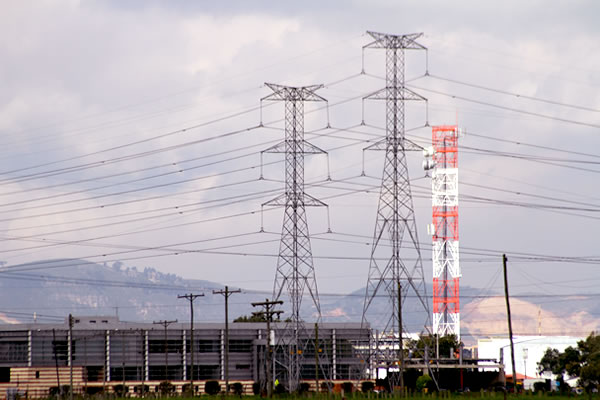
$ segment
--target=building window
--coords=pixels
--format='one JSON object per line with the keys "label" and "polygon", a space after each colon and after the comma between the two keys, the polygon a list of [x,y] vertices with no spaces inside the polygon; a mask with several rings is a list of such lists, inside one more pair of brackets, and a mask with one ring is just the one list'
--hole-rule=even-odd
{"label": "building window", "polygon": [[[215,379],[219,379],[220,375],[220,370],[219,365],[194,365],[194,379],[201,380]],[[187,367],[188,376],[189,378],[190,366]]]}
{"label": "building window", "polygon": [[252,352],[253,340],[242,340],[237,339],[233,340],[229,340],[229,351],[231,352],[246,353]]}
{"label": "building window", "polygon": [[95,382],[102,381],[104,377],[104,368],[101,366],[87,366],[85,370],[86,374],[85,379],[89,382]]}
{"label": "building window", "polygon": [[52,343],[52,351],[57,360],[63,361],[67,361],[68,359],[68,341],[66,340],[53,340]]}
{"label": "building window", "polygon": [[[194,351],[200,353],[218,353],[220,350],[220,342],[217,340],[213,340],[202,339],[195,341],[196,345]],[[190,351],[190,347],[188,346],[186,351]],[[189,340],[187,344],[189,345]]]}
{"label": "building window", "polygon": [[[149,353],[165,353],[165,340],[149,340]],[[168,353],[183,353],[183,344],[181,340],[167,340],[166,347]]]}
{"label": "building window", "polygon": [[7,341],[5,342],[0,342],[0,362],[27,362],[27,341]]}

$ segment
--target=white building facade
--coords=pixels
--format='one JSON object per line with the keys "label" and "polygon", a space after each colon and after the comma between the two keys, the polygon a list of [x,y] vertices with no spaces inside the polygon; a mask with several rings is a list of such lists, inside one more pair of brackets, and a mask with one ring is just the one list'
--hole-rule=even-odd
{"label": "white building facade", "polygon": [[[554,377],[549,374],[540,375],[538,371],[538,363],[541,359],[548,348],[556,349],[562,352],[568,347],[577,347],[577,342],[586,339],[582,337],[560,336],[513,336],[514,345],[515,367],[518,377],[525,376],[525,389],[530,389],[534,381]],[[495,359],[504,364],[505,372],[506,375],[513,375],[511,358],[510,341],[508,337],[500,338],[487,338],[478,340],[478,358],[483,359]],[[478,364],[482,367],[490,363],[481,362]],[[487,368],[480,368],[484,370]]]}

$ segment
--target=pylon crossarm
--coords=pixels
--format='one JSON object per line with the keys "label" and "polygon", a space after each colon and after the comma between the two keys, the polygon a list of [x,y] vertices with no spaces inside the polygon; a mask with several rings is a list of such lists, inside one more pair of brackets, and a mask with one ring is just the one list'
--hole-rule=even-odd
{"label": "pylon crossarm", "polygon": [[423,36],[423,33],[416,33],[400,35],[395,35],[382,33],[371,31],[366,32],[375,40],[363,47],[366,48],[396,49],[409,49],[426,50],[426,47],[416,42],[417,39]]}
{"label": "pylon crossarm", "polygon": [[324,87],[324,85],[320,84],[299,87],[287,86],[270,83],[266,83],[264,84],[275,92],[262,98],[261,101],[269,100],[276,101],[325,101],[327,100],[315,93],[316,90]]}

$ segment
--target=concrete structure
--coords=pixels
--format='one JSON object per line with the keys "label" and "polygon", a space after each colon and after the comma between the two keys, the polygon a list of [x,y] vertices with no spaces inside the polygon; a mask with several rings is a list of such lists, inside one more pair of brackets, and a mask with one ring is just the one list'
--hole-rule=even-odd
{"label": "concrete structure", "polygon": [[[68,320],[60,324],[32,324],[4,325],[0,327],[0,399],[6,395],[7,389],[25,391],[29,397],[46,397],[51,388],[69,385],[72,376],[74,391],[92,393],[104,390],[113,391],[116,385],[123,384],[130,388],[129,393],[135,392],[142,383],[154,392],[161,381],[170,380],[180,392],[192,373],[190,362],[189,323],[170,324],[166,339],[163,327],[147,323],[122,322],[115,317],[74,317],[73,334],[69,335]],[[230,323],[229,328],[229,381],[245,383],[245,391],[252,391],[252,383],[265,381],[266,323]],[[361,332],[361,323],[329,323],[320,325],[318,334],[320,354],[326,353],[328,357],[318,366],[334,379],[356,379],[355,372],[360,361],[354,353],[360,337],[369,337],[369,332]],[[224,380],[224,323],[199,323],[194,325],[194,378],[201,393],[206,380]],[[300,379],[315,379],[314,329],[306,329],[314,346],[302,349],[304,356]],[[273,323],[271,343],[284,331],[284,323]]]}

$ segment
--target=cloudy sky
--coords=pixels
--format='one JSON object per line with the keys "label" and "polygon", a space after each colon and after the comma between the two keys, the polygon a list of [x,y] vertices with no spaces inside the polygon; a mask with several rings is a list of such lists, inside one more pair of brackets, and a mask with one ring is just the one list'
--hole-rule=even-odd
{"label": "cloudy sky", "polygon": [[[260,206],[283,190],[282,155],[264,154],[261,180],[260,152],[283,138],[283,103],[259,101],[270,93],[264,82],[294,85],[325,84],[318,94],[328,100],[328,109],[317,103],[306,105],[306,138],[330,154],[306,159],[307,192],[329,204],[329,209],[309,209],[309,221],[319,289],[324,293],[346,293],[365,286],[383,161],[381,152],[365,152],[361,150],[385,133],[383,104],[360,99],[384,85],[384,52],[362,49],[369,41],[367,30],[396,34],[424,32],[421,42],[429,52],[408,51],[406,73],[410,88],[428,98],[428,117],[430,124],[459,124],[466,132],[460,143],[460,238],[462,257],[463,284],[490,292],[501,287],[501,253],[508,253],[511,285],[515,293],[564,294],[597,293],[599,252],[600,74],[599,5],[593,1],[307,1],[303,2],[233,1],[4,1],[0,15],[0,172],[0,228],[2,235],[0,258],[9,266],[52,258],[77,257],[110,264],[118,260],[141,269],[148,267],[189,277],[265,291],[272,289],[283,210]],[[430,182],[421,168],[422,153],[408,155],[419,234],[423,247],[425,275],[431,278],[430,241],[425,226],[431,221]],[[407,104],[407,136],[423,146],[430,141],[425,103]]]}

